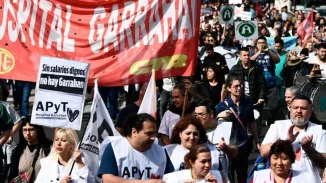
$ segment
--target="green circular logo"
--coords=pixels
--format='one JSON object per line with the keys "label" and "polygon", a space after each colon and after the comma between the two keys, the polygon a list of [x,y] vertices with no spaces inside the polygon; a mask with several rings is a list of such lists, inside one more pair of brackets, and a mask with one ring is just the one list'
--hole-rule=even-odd
{"label": "green circular logo", "polygon": [[245,22],[240,25],[238,30],[240,35],[244,37],[248,37],[252,36],[255,32],[255,25],[250,22]]}
{"label": "green circular logo", "polygon": [[232,18],[233,12],[233,8],[228,6],[224,8],[221,13],[222,19],[223,21],[227,22],[231,20]]}

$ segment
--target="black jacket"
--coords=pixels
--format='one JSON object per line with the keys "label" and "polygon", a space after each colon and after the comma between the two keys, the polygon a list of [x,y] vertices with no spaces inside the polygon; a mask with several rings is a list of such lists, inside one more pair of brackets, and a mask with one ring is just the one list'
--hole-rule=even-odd
{"label": "black jacket", "polygon": [[[251,65],[249,69],[249,77],[248,75],[249,83],[249,88],[250,98],[254,104],[255,103],[259,100],[257,99],[264,99],[267,89],[267,85],[264,77],[263,70],[258,66],[255,65],[257,64],[253,61],[251,61]],[[235,65],[233,66],[229,73],[230,76],[230,74],[235,75],[237,75],[241,77],[241,79],[244,79],[244,75],[243,68],[241,61],[240,61]],[[244,95],[244,86],[242,89],[242,95]]]}

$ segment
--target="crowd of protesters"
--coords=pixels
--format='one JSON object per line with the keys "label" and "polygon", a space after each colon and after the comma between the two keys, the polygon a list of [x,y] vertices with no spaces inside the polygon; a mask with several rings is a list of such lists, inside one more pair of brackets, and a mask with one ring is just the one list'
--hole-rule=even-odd
{"label": "crowd of protesters", "polygon": [[[114,140],[102,149],[98,173],[90,170],[81,152],[77,148],[79,141],[76,132],[70,129],[55,129],[54,139],[48,140],[42,127],[31,123],[29,113],[29,97],[35,84],[30,82],[1,80],[0,87],[0,114],[0,145],[2,149],[0,156],[0,182],[21,182],[20,178],[29,177],[27,182],[96,182],[95,177],[101,178],[104,183],[135,183],[139,182],[158,183],[180,182],[184,183],[207,182],[239,183],[252,182],[258,183],[267,182],[308,182],[319,183],[324,182],[322,173],[326,166],[326,132],[322,127],[321,122],[314,118],[311,97],[304,93],[300,93],[301,85],[291,84],[294,78],[292,73],[305,68],[310,75],[321,70],[319,78],[326,78],[326,36],[325,19],[313,8],[313,34],[309,40],[299,36],[297,32],[309,12],[298,11],[295,6],[291,6],[291,1],[285,0],[284,7],[269,1],[262,3],[253,3],[249,0],[244,0],[243,4],[237,6],[243,11],[251,12],[251,19],[258,22],[258,38],[253,40],[237,40],[235,36],[236,32],[233,24],[220,24],[219,19],[221,7],[228,4],[217,0],[202,0],[202,9],[209,10],[209,14],[201,14],[199,27],[198,54],[195,73],[190,77],[167,77],[157,81],[158,114],[156,119],[148,114],[137,114],[144,97],[147,85],[142,83],[120,87],[99,87],[100,93],[115,124],[116,130],[123,136]],[[253,149],[260,153],[257,159],[264,163],[253,164],[253,173],[248,175],[249,156]],[[237,55],[237,63],[229,67],[228,61],[222,53],[214,50],[218,47]],[[283,38],[297,36],[296,47],[287,52]],[[124,95],[126,104],[122,110],[118,111],[119,95]],[[14,107],[6,102],[10,89],[13,93]],[[274,39],[274,47],[269,47],[267,43],[267,37]],[[269,130],[264,135],[260,128],[265,125]],[[18,133],[19,141],[15,143],[11,138]],[[295,62],[294,67],[290,67],[289,61]],[[262,120],[262,115],[266,115],[266,119]],[[242,21],[238,16],[235,21]]]}

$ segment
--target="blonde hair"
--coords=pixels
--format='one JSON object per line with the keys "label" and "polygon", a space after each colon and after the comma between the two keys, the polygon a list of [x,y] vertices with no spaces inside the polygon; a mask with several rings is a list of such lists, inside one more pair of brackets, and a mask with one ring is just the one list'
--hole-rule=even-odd
{"label": "blonde hair", "polygon": [[65,136],[67,141],[73,146],[71,150],[70,152],[69,150],[69,157],[70,157],[68,162],[67,163],[67,167],[69,167],[69,170],[73,162],[72,156],[78,145],[79,140],[77,134],[74,130],[70,129],[66,129],[61,128],[57,129],[55,133],[52,147],[51,152],[49,155],[49,157],[57,161],[59,156],[55,150],[55,140],[56,136],[60,134]]}

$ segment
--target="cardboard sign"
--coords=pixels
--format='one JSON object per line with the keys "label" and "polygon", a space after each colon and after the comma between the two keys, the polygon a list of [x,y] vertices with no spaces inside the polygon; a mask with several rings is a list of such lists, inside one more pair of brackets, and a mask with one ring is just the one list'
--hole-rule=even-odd
{"label": "cardboard sign", "polygon": [[35,124],[52,127],[69,128],[80,131],[84,104],[84,97],[86,92],[89,69],[89,64],[52,57],[41,57],[37,82],[31,122]]}
{"label": "cardboard sign", "polygon": [[229,0],[229,4],[242,4],[242,0]]}
{"label": "cardboard sign", "polygon": [[258,38],[258,30],[257,21],[242,21],[240,22],[235,22],[235,35],[237,40],[241,40],[254,39]]}
{"label": "cardboard sign", "polygon": [[239,16],[241,19],[242,20],[250,21],[252,16],[252,13],[251,12],[243,11],[239,14],[241,15]]}
{"label": "cardboard sign", "polygon": [[234,20],[234,7],[232,6],[222,6],[221,9],[219,19],[219,23],[222,24],[233,24]]}

